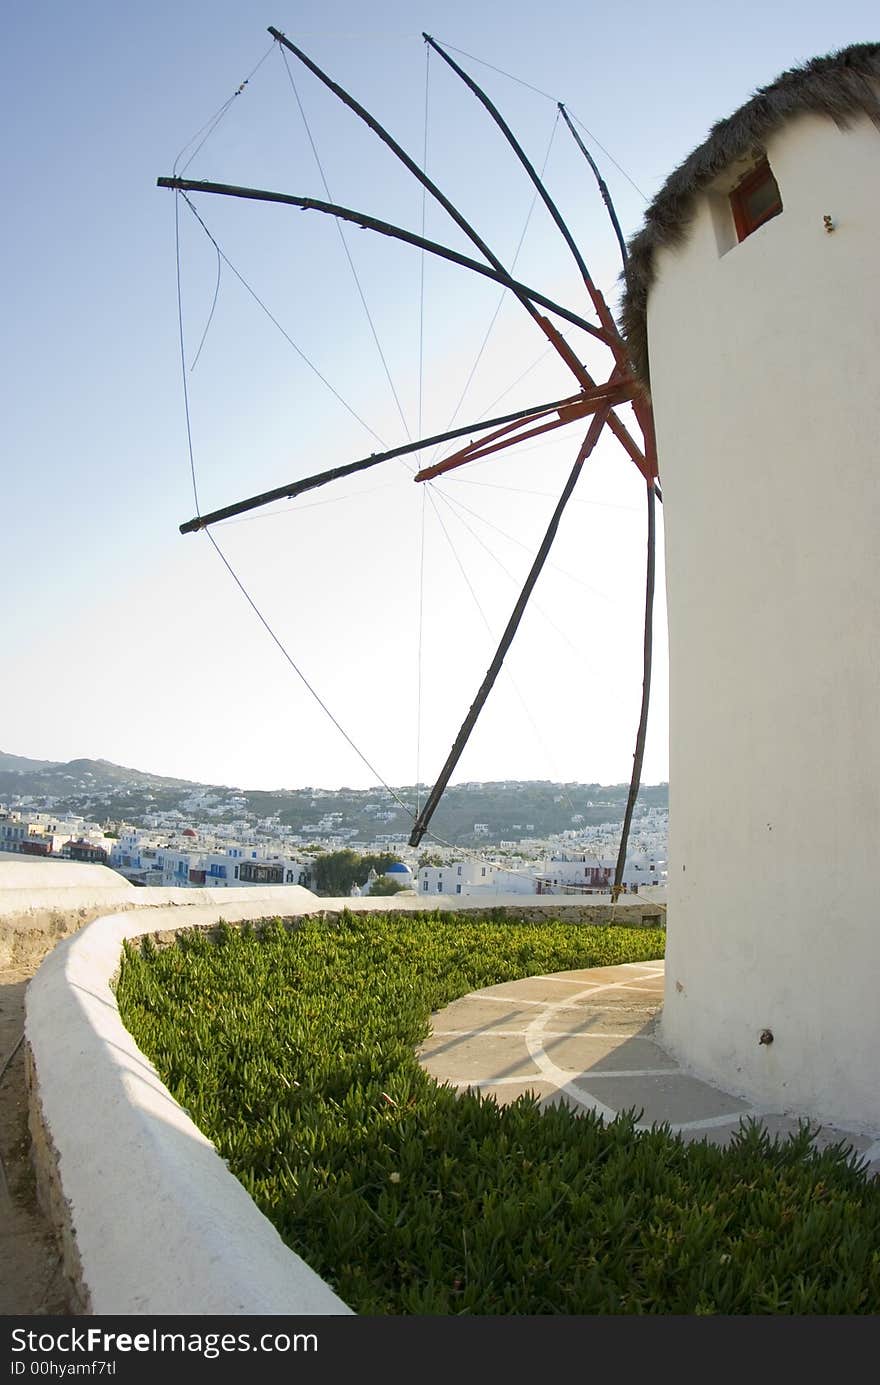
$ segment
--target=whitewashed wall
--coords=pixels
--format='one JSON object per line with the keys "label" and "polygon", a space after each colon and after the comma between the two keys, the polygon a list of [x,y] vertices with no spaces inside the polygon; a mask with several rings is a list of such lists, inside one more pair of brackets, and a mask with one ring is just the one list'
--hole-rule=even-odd
{"label": "whitewashed wall", "polygon": [[[665,1041],[692,1068],[758,1101],[865,1124],[880,1122],[880,1003],[880,166],[880,133],[863,117],[842,133],[830,119],[799,115],[768,143],[768,158],[780,187],[784,212],[733,248],[724,192],[704,196],[684,246],[658,255],[658,277],[649,299],[649,343],[664,500],[670,657],[670,846]],[[764,1029],[773,1031],[773,1044],[758,1043]]]}

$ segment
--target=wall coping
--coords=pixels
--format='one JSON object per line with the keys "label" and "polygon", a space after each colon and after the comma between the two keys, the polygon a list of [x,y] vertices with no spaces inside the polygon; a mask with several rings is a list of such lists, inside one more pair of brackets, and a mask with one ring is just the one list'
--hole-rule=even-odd
{"label": "wall coping", "polygon": [[170,1094],[121,1021],[110,981],[118,971],[123,940],[148,933],[259,918],[278,911],[280,893],[295,909],[294,886],[225,892],[224,906],[155,908],[101,917],[57,947],[34,976],[26,996],[26,1032],[32,1080],[32,1119],[37,1160],[50,1159],[55,1167],[37,1169],[51,1216],[60,1226],[66,1271],[83,1311],[97,1315],[302,1315],[347,1314],[352,1312],[301,1258],[290,1250],[206,1138]]}

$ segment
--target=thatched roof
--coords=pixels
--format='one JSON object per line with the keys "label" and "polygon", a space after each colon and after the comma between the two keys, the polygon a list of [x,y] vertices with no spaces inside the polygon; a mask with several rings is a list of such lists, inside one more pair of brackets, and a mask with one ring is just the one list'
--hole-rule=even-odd
{"label": "thatched roof", "polygon": [[757,149],[763,150],[767,137],[789,118],[800,113],[819,113],[830,117],[843,129],[855,115],[867,113],[880,130],[880,43],[856,44],[786,71],[775,82],[759,90],[732,115],[713,126],[704,142],[672,173],[646,212],[644,228],[630,241],[626,289],[622,307],[621,324],[636,370],[646,387],[650,386],[646,320],[647,299],[655,275],[654,254],[659,247],[681,243],[686,235],[698,194],[729,166]]}

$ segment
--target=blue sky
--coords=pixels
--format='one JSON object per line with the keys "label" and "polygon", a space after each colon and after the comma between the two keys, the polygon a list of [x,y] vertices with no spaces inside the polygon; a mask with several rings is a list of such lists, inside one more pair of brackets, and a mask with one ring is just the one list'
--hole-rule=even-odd
{"label": "blue sky", "polygon": [[[425,497],[400,462],[216,532],[218,541],[286,648],[370,763],[365,765],[317,706],[241,597],[204,535],[180,536],[177,526],[194,513],[179,355],[174,194],[155,187],[182,148],[268,55],[188,170],[188,175],[325,197],[309,134],[335,200],[420,230],[423,199],[411,177],[291,58],[290,72],[309,124],[307,134],[288,73],[265,28],[279,27],[374,112],[418,161],[426,143],[426,53],[421,30],[530,84],[459,57],[501,107],[562,206],[597,278],[615,303],[619,262],[600,201],[549,97],[563,100],[588,130],[628,235],[664,178],[716,121],[791,64],[876,35],[868,3],[631,4],[624,9],[559,3],[279,4],[275,9],[220,2],[121,7],[93,0],[76,7],[34,3],[7,16],[3,246],[6,320],[3,401],[6,598],[1,749],[46,759],[97,756],[161,773],[256,787],[359,784],[433,781],[481,678],[578,445],[575,435],[485,464]],[[426,263],[422,309],[419,254],[352,230],[347,238],[404,413],[401,421],[333,223],[316,215],[203,198],[196,205],[224,252],[304,353],[373,432],[368,432],[310,370],[224,265],[212,325],[188,382],[196,472],[203,509],[363,455],[418,431],[447,428],[498,301],[494,289],[437,263]],[[627,779],[639,700],[644,518],[639,478],[609,441],[583,477],[509,662],[461,764],[459,778]],[[427,168],[508,263],[525,228],[517,273],[574,308],[584,306],[571,265],[521,173],[472,98],[433,57],[428,68]],[[514,302],[502,308],[456,422],[569,392],[533,326]],[[187,364],[191,365],[213,301],[218,257],[188,209],[180,205],[180,265]],[[645,779],[666,778],[666,661],[660,637]],[[425,207],[426,234],[463,246],[440,209]]]}

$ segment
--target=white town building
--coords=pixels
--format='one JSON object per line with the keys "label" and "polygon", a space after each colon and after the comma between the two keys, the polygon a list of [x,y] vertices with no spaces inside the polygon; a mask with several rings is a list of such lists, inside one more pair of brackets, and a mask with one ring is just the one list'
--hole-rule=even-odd
{"label": "white town building", "polygon": [[219,843],[213,836],[205,837],[188,828],[172,840],[142,829],[124,829],[114,845],[109,864],[131,880],[147,885],[209,887],[222,888],[248,885],[303,884],[307,871],[306,866],[273,843],[257,845],[249,842]]}
{"label": "white town building", "polygon": [[[471,894],[478,890],[490,887],[498,867],[489,861],[460,860],[439,866],[425,866],[420,868],[418,874],[418,891],[419,895],[446,894]],[[530,892],[534,892],[533,886]]]}

